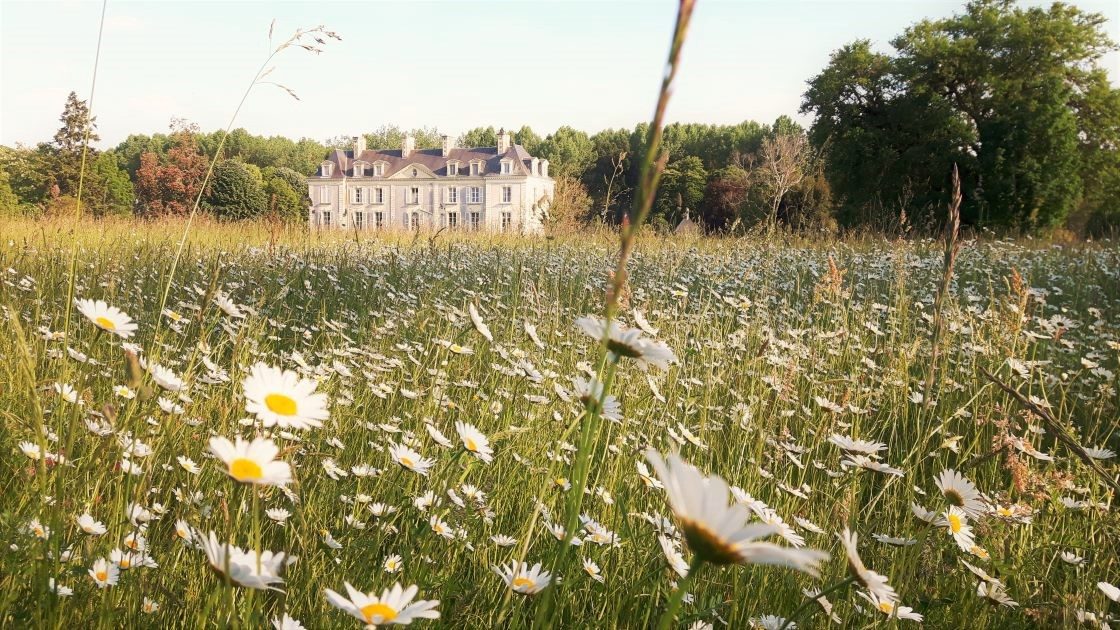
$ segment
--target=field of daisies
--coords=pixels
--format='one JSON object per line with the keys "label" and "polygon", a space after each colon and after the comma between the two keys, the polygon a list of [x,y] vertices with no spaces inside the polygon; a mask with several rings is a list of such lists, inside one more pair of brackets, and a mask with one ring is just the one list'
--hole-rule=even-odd
{"label": "field of daisies", "polygon": [[271,232],[263,226],[197,226],[177,257],[181,225],[127,222],[83,225],[0,223],[0,626],[68,628],[152,627],[321,628],[374,626],[556,628],[1107,627],[1120,621],[1120,523],[1116,511],[1120,336],[1120,248],[1113,243],[1067,245],[993,240],[964,242],[941,309],[934,306],[943,266],[942,248],[934,242],[849,241],[803,242],[780,238],[639,241],[614,319],[604,320],[604,298],[618,254],[617,238],[386,237]]}

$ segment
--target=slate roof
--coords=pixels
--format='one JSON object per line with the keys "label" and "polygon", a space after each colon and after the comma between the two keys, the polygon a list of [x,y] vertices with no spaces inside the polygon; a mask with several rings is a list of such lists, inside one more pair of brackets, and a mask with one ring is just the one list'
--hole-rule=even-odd
{"label": "slate roof", "polygon": [[484,175],[500,175],[500,163],[503,158],[509,158],[513,161],[512,174],[529,176],[532,157],[521,145],[513,144],[504,154],[498,154],[497,147],[461,148],[452,148],[448,157],[442,156],[442,149],[413,150],[407,158],[402,157],[402,149],[384,150],[364,150],[356,160],[353,150],[334,149],[326,156],[326,161],[332,162],[335,166],[329,178],[321,178],[321,170],[314,178],[321,179],[341,179],[345,176],[352,176],[353,163],[359,159],[371,165],[379,161],[387,163],[383,177],[389,177],[414,164],[422,165],[441,177],[447,176],[446,164],[450,161],[458,161],[461,174],[469,173],[470,161],[481,160],[485,162]]}

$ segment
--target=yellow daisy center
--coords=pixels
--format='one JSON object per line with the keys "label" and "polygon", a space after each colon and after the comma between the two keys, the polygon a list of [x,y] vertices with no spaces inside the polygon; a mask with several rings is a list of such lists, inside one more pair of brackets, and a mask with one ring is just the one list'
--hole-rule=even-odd
{"label": "yellow daisy center", "polygon": [[281,415],[290,416],[295,414],[297,410],[297,405],[295,400],[285,394],[277,393],[270,393],[265,398],[265,406],[272,412]]}
{"label": "yellow daisy center", "polygon": [[1003,507],[999,507],[997,511],[999,515],[1005,517],[1010,517],[1014,515],[1013,511],[1009,508]]}
{"label": "yellow daisy center", "polygon": [[514,589],[521,588],[530,588],[534,586],[534,581],[526,577],[520,576],[512,580],[512,585]]}
{"label": "yellow daisy center", "polygon": [[469,451],[473,452],[477,452],[478,448],[476,443],[473,438],[467,437],[465,440],[465,446]]}
{"label": "yellow daisy center", "polygon": [[556,485],[560,486],[564,486],[568,483],[566,478],[560,477],[559,477],[555,479],[555,481]]}
{"label": "yellow daisy center", "polygon": [[229,464],[229,474],[239,481],[254,480],[260,480],[263,476],[263,471],[260,465],[256,462],[247,458],[236,458]]}
{"label": "yellow daisy center", "polygon": [[396,618],[398,611],[390,606],[380,602],[377,602],[364,606],[360,610],[365,620],[371,623],[375,617],[380,617],[382,624],[389,622]]}
{"label": "yellow daisy center", "polygon": [[106,571],[98,571],[95,573],[95,577],[98,581],[103,582],[107,581],[108,576]]}
{"label": "yellow daisy center", "polygon": [[955,534],[960,532],[962,527],[962,523],[960,517],[955,514],[949,514],[947,518],[951,531]]}
{"label": "yellow daisy center", "polygon": [[452,344],[449,348],[452,352],[458,353],[462,352],[463,348],[460,346],[456,344]]}
{"label": "yellow daisy center", "polygon": [[130,560],[126,557],[122,557],[119,563],[119,565],[122,569],[126,569],[130,568],[131,564]]}
{"label": "yellow daisy center", "polygon": [[892,602],[883,600],[879,602],[878,608],[884,613],[888,615],[892,613],[894,609],[894,605]]}
{"label": "yellow daisy center", "polygon": [[94,320],[97,325],[105,329],[110,330],[114,330],[116,327],[115,323],[111,320],[103,316],[99,316]]}
{"label": "yellow daisy center", "polygon": [[398,459],[402,465],[406,467],[411,468],[415,466],[415,464],[412,459],[407,456],[402,456]]}

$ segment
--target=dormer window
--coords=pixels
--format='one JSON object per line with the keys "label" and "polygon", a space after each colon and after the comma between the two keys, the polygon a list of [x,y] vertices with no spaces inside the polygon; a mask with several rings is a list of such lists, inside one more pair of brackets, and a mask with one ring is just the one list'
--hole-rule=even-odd
{"label": "dormer window", "polygon": [[367,176],[369,172],[368,167],[368,163],[359,161],[354,163],[353,171],[354,177],[363,177]]}
{"label": "dormer window", "polygon": [[328,161],[321,164],[320,173],[322,177],[330,177],[333,173],[333,163]]}
{"label": "dormer window", "polygon": [[447,167],[447,176],[458,176],[458,162],[448,162]]}
{"label": "dormer window", "polygon": [[377,163],[373,165],[373,175],[379,177],[384,176],[384,169],[385,163]]}
{"label": "dormer window", "polygon": [[483,163],[480,161],[472,161],[470,167],[471,175],[478,175],[482,174],[483,170]]}
{"label": "dormer window", "polygon": [[507,160],[503,160],[500,167],[501,169],[501,174],[506,175],[511,174],[512,170],[512,163]]}

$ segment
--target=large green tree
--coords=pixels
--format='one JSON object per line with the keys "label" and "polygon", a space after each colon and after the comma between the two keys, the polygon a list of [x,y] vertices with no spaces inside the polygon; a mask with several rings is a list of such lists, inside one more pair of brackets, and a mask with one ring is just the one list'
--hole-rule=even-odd
{"label": "large green tree", "polygon": [[894,40],[895,55],[875,53],[865,40],[837,50],[826,69],[810,80],[801,110],[817,116],[809,135],[817,147],[828,152],[828,177],[850,223],[907,211],[910,219],[934,221],[948,197],[951,163],[959,163],[966,192],[964,220],[1032,229],[1056,225],[1081,204],[1084,182],[1096,180],[1116,150],[1117,130],[1099,122],[1115,119],[1118,100],[1098,62],[1114,46],[1104,32],[1105,18],[1059,2],[1047,7],[1019,7],[1009,0],[975,0],[963,12],[946,19],[920,21]]}
{"label": "large green tree", "polygon": [[207,209],[220,218],[243,219],[258,217],[264,214],[268,206],[268,200],[263,189],[259,168],[255,173],[251,166],[235,159],[226,159],[217,163],[214,167],[205,201]]}

